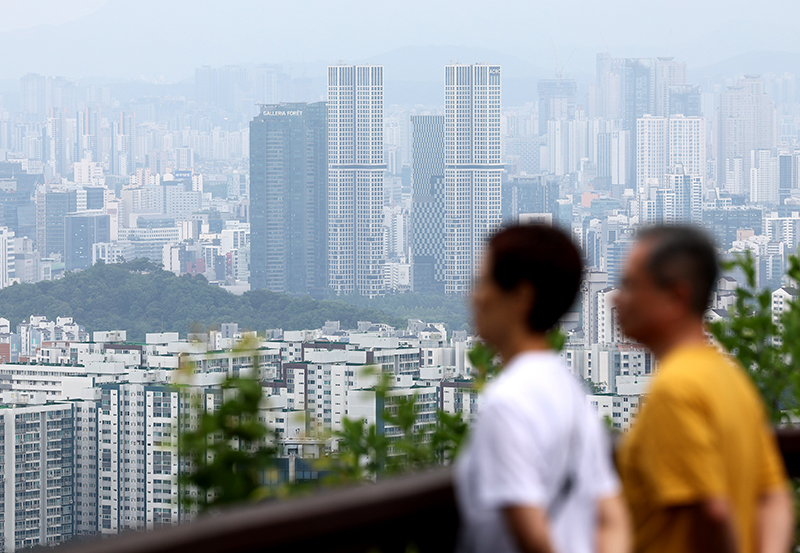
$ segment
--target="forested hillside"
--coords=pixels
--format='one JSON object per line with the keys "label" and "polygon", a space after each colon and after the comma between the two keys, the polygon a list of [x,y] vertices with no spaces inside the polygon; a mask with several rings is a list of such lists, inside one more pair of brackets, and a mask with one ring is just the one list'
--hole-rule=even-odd
{"label": "forested hillside", "polygon": [[298,298],[261,290],[237,296],[208,283],[203,277],[177,276],[145,261],[111,265],[98,264],[82,272],[67,274],[63,279],[32,284],[17,284],[0,291],[0,316],[9,319],[13,330],[18,323],[32,315],[44,315],[53,320],[59,316],[70,316],[90,332],[97,330],[127,330],[130,341],[143,341],[146,332],[176,331],[182,333],[206,330],[227,322],[237,322],[241,329],[262,331],[269,328],[292,330],[320,328],[326,320],[339,320],[344,328],[354,328],[359,320],[385,323],[404,328],[407,320],[391,316],[372,308],[361,308],[339,301],[316,301],[308,297]]}

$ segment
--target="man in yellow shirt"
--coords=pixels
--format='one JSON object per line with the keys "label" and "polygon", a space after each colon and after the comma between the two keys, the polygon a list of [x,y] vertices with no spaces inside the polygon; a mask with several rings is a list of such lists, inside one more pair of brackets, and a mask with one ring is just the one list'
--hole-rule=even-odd
{"label": "man in yellow shirt", "polygon": [[624,333],[649,347],[660,361],[659,371],[632,430],[625,439],[619,453],[619,470],[633,519],[635,551],[645,553],[707,551],[746,552],[789,552],[793,533],[793,506],[785,472],[760,395],[743,367],[708,343],[702,319],[718,272],[714,246],[701,231],[687,227],[655,227],[642,231],[628,260],[617,302],[619,321]]}

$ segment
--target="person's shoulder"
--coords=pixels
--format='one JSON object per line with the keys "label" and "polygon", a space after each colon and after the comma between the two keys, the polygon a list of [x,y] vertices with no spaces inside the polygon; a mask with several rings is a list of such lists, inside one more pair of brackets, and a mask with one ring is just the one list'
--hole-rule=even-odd
{"label": "person's shoulder", "polygon": [[684,347],[668,356],[659,368],[648,395],[648,401],[659,400],[688,403],[705,402],[710,397],[738,390],[738,394],[748,392],[744,388],[752,387],[752,383],[739,363],[727,353],[711,345]]}
{"label": "person's shoulder", "polygon": [[710,345],[682,347],[668,355],[661,364],[657,380],[662,384],[689,384],[693,382],[701,382],[706,379],[712,378],[721,371],[737,370],[736,362],[727,355],[715,347]]}
{"label": "person's shoulder", "polygon": [[512,402],[519,401],[528,404],[535,400],[546,396],[559,395],[563,396],[565,389],[565,381],[575,380],[561,358],[554,352],[544,352],[533,354],[524,354],[510,363],[487,391],[487,400],[502,402]]}

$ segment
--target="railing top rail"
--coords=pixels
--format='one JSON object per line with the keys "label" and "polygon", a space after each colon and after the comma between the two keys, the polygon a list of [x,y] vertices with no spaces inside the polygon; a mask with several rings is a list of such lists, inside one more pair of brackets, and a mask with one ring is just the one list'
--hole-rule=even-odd
{"label": "railing top rail", "polygon": [[[451,470],[446,467],[385,479],[374,485],[368,484],[322,490],[314,494],[285,501],[275,501],[235,508],[199,518],[191,523],[145,532],[131,532],[107,538],[59,546],[59,553],[243,553],[284,549],[345,552],[366,551],[376,547],[383,551],[404,551],[406,542],[415,541],[419,551],[448,551],[453,549],[457,525],[457,517]],[[778,428],[775,433],[790,476],[800,477],[800,426]]]}

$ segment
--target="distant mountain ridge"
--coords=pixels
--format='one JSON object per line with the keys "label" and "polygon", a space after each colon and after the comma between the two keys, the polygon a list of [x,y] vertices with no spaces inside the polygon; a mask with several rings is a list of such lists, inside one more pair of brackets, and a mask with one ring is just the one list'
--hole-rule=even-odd
{"label": "distant mountain ridge", "polygon": [[[194,68],[203,65],[282,63],[308,76],[325,79],[324,66],[339,61],[370,60],[383,63],[395,73],[386,80],[427,83],[441,80],[441,66],[453,58],[465,63],[498,62],[506,67],[505,76],[512,79],[536,79],[553,75],[558,65],[584,83],[594,71],[596,53],[608,51],[615,57],[647,57],[671,55],[695,68],[755,50],[799,52],[797,17],[800,7],[761,6],[756,18],[743,9],[727,11],[698,2],[690,20],[669,5],[647,6],[642,1],[621,12],[578,0],[564,0],[558,3],[497,3],[487,10],[468,0],[443,0],[437,3],[419,0],[377,6],[364,0],[296,0],[290,3],[239,0],[223,3],[213,0],[111,0],[93,13],[59,25],[45,25],[0,33],[0,50],[7,53],[0,65],[0,78],[17,78],[28,72],[77,78],[96,76],[174,83],[192,76]],[[681,25],[674,37],[670,25]],[[769,13],[781,13],[766,20]]]}
{"label": "distant mountain ridge", "polygon": [[695,69],[689,69],[689,81],[698,82],[703,79],[708,79],[713,82],[721,82],[725,77],[734,78],[739,75],[753,74],[760,75],[770,73],[781,75],[787,72],[800,76],[800,53],[768,51],[753,51],[728,58],[719,62]]}

